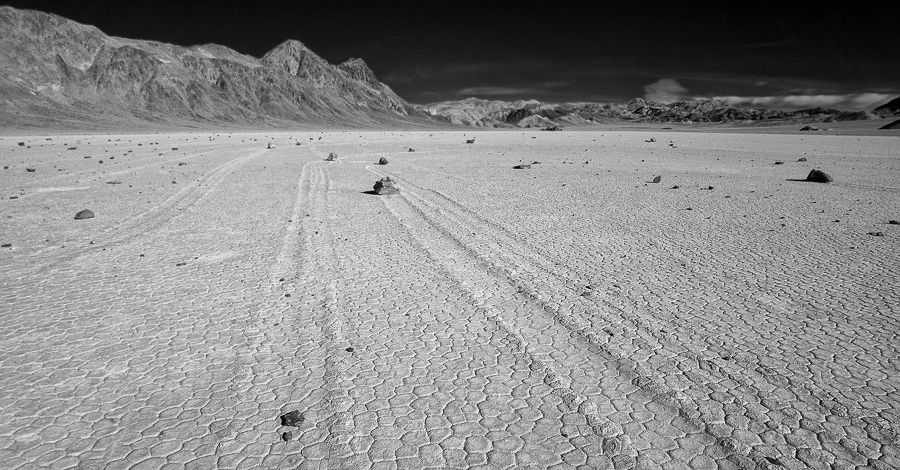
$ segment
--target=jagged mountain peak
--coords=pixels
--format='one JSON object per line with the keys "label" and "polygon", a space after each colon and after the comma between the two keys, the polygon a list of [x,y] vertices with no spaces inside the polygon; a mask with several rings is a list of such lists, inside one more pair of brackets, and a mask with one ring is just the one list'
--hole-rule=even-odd
{"label": "jagged mountain peak", "polygon": [[338,68],[350,77],[356,80],[372,84],[379,82],[375,74],[362,58],[351,58],[338,65]]}
{"label": "jagged mountain peak", "polygon": [[0,124],[25,125],[35,122],[103,123],[98,125],[114,127],[124,123],[216,123],[252,123],[285,122],[340,125],[379,125],[385,123],[433,122],[426,115],[416,112],[410,117],[411,106],[378,80],[363,60],[355,59],[335,67],[297,40],[285,40],[261,58],[251,57],[219,44],[185,46],[109,36],[96,28],[44,12],[0,7],[0,112]]}

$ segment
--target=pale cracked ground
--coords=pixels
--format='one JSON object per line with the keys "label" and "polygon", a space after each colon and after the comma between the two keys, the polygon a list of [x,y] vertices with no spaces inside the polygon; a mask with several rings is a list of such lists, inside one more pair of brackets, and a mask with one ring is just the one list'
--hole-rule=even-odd
{"label": "pale cracked ground", "polygon": [[[466,146],[463,132],[370,132],[7,137],[0,140],[0,244],[0,317],[0,469],[25,468],[899,468],[900,227],[886,222],[900,217],[899,137],[615,132],[476,132],[476,144]],[[402,195],[381,198],[364,192],[383,174],[396,178]],[[836,179],[831,185],[796,182],[812,168],[823,168]],[[299,409],[305,421],[297,428],[280,427],[279,415]],[[95,211],[93,220],[72,219],[81,208]],[[337,162],[322,161],[330,151],[340,155]],[[510,168],[537,160],[529,171]],[[661,184],[644,183],[658,173]]]}

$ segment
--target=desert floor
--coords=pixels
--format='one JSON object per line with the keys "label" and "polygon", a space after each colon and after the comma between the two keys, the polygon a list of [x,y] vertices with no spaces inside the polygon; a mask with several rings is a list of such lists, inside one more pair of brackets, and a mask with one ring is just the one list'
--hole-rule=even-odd
{"label": "desert floor", "polygon": [[[26,136],[0,138],[0,422],[0,468],[767,468],[900,468],[900,226],[887,223],[900,217],[900,136],[653,132],[340,132]],[[367,193],[381,176],[392,176],[402,193],[387,197]],[[800,182],[813,167],[833,176],[832,184]],[[297,409],[296,426],[282,426],[279,417]],[[92,209],[96,218],[74,220],[81,209]]]}

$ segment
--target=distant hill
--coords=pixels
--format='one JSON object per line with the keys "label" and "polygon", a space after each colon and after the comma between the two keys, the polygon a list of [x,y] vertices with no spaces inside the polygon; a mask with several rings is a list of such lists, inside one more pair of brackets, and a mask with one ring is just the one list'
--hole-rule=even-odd
{"label": "distant hill", "polygon": [[886,103],[875,108],[873,111],[876,115],[883,117],[889,117],[896,116],[900,115],[900,97],[898,97]]}
{"label": "distant hill", "polygon": [[[504,101],[470,98],[462,100],[434,103],[421,106],[423,111],[452,123],[480,127],[536,127],[536,123],[542,123],[546,126],[584,125],[620,121],[674,123],[711,123],[757,121],[774,121],[825,122],[867,119],[875,116],[865,112],[851,112],[820,108],[815,108],[796,111],[785,111],[763,108],[735,106],[722,101],[707,99],[689,100],[666,104],[650,102],[639,98],[623,103],[610,104],[598,103],[542,103],[536,100],[524,101]],[[532,119],[539,116],[540,120]]]}
{"label": "distant hill", "polygon": [[43,12],[0,6],[0,126],[118,127],[129,125],[285,125],[372,126],[435,122],[415,109],[378,79],[362,59],[351,59],[339,65],[330,64],[298,41],[288,40],[260,58],[255,58],[216,44],[185,47],[156,42],[108,36],[96,28]]}

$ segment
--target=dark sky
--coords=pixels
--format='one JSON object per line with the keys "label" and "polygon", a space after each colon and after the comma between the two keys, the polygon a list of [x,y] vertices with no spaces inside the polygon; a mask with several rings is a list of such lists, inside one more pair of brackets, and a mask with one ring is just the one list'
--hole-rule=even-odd
{"label": "dark sky", "polygon": [[297,39],[334,64],[351,57],[362,57],[381,79],[410,101],[422,103],[473,96],[506,99],[533,98],[549,101],[618,101],[644,96],[663,101],[686,97],[724,97],[737,103],[754,102],[780,107],[831,106],[850,109],[868,109],[900,93],[900,33],[885,1],[877,7],[859,2],[817,2],[799,6],[792,2],[751,2],[738,6],[671,2],[667,7],[645,2],[593,2],[607,6],[586,8],[583,2],[544,1],[492,2],[422,2],[418,5],[323,1],[314,3],[297,1],[286,7],[264,2],[224,2],[76,1],[10,1],[8,5],[49,11],[98,27],[108,34],[188,45],[215,42],[258,57],[287,38]]}

